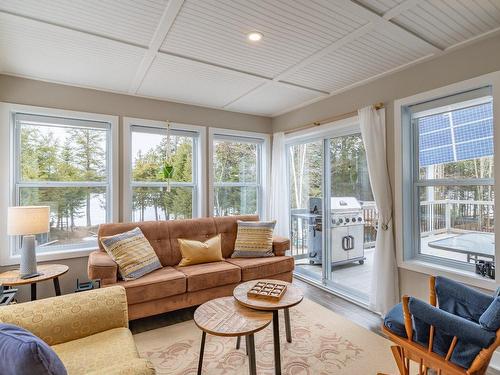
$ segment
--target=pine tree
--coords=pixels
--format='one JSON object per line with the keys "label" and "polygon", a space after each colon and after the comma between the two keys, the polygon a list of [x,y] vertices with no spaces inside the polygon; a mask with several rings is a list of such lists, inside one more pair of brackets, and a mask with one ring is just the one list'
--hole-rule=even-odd
{"label": "pine tree", "polygon": [[[105,173],[106,165],[105,144],[105,132],[94,129],[73,129],[69,131],[74,147],[74,157],[80,172],[79,176],[82,181],[102,181],[106,178]],[[86,206],[86,215],[87,227],[92,227],[91,218],[90,206],[91,196],[91,188],[81,188],[85,192]]]}

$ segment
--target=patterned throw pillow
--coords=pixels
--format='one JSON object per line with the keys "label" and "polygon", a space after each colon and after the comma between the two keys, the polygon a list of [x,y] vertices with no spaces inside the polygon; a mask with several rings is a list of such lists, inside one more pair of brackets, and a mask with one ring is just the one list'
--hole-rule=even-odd
{"label": "patterned throw pillow", "polygon": [[160,262],[154,250],[151,246],[149,242],[144,236],[141,230],[138,227],[130,231],[112,236],[101,238],[101,242],[106,251],[118,265],[120,275],[125,280],[133,280],[162,267]]}
{"label": "patterned throw pillow", "polygon": [[265,222],[243,221],[237,220],[238,228],[234,251],[231,258],[243,258],[266,257],[274,256],[272,248],[272,242],[273,232],[276,222],[276,221]]}

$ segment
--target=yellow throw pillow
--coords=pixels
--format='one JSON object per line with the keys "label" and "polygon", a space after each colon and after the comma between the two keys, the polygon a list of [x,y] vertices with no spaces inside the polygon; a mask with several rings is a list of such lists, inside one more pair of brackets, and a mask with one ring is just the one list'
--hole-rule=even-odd
{"label": "yellow throw pillow", "polygon": [[182,239],[178,239],[182,258],[178,266],[187,266],[197,264],[220,261],[224,260],[222,255],[221,244],[221,234],[211,238],[204,242],[194,240]]}

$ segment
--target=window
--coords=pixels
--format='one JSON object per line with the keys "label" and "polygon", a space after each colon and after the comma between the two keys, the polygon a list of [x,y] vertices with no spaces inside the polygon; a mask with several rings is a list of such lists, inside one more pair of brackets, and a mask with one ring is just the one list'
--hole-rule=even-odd
{"label": "window", "polygon": [[[131,221],[185,219],[201,216],[201,200],[199,188],[200,180],[199,160],[200,154],[200,131],[191,126],[172,124],[170,132],[170,142],[167,141],[167,123],[129,119],[130,155],[128,162],[130,166],[127,184],[130,188],[130,201],[129,205]],[[173,175],[170,182],[164,177],[162,170],[166,157],[167,147],[170,147],[170,159],[173,166]]]}
{"label": "window", "polygon": [[406,219],[408,242],[412,245],[412,250],[407,257],[445,265],[472,271],[479,261],[495,261],[495,242],[494,199],[495,195],[494,168],[493,101],[490,87],[488,87],[419,104],[411,105],[406,108],[410,140],[408,149],[410,156],[407,160],[411,184],[405,187],[408,208]]}
{"label": "window", "polygon": [[212,160],[213,202],[212,207],[214,216],[257,214],[264,216],[264,184],[265,176],[262,168],[267,138],[257,138],[250,135],[228,135],[215,132],[212,137]]}
{"label": "window", "polygon": [[[112,154],[111,149],[112,129],[111,122],[95,121],[83,119],[50,116],[18,112],[12,114],[14,126],[14,174],[13,205],[50,205],[50,230],[48,234],[37,235],[37,254],[88,249],[95,249],[97,245],[96,237],[99,224],[112,221]],[[11,256],[19,255],[20,238],[12,241]]]}

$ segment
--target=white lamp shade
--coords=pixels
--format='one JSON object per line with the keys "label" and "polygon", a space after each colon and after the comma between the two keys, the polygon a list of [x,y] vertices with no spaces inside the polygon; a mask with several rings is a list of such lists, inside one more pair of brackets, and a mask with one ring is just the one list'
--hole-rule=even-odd
{"label": "white lamp shade", "polygon": [[49,232],[50,226],[50,206],[17,206],[17,207],[8,207],[8,220],[7,231],[8,235],[31,235]]}

